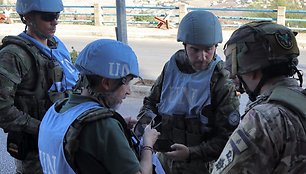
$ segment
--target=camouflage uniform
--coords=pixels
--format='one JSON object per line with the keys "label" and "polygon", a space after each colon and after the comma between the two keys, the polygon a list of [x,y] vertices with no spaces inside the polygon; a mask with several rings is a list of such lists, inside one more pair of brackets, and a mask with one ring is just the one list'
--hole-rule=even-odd
{"label": "camouflage uniform", "polygon": [[273,90],[278,86],[283,86],[301,91],[295,79],[286,78],[281,80],[270,89],[263,94],[257,97],[257,100],[249,104],[247,110],[248,110],[242,121],[231,137],[214,168],[214,173],[235,174],[242,173],[255,174],[260,173],[264,174],[273,173],[277,174],[288,173],[306,173],[306,151],[305,147],[306,138],[305,131],[297,115],[284,106],[278,103],[269,103],[267,101]]}
{"label": "camouflage uniform", "polygon": [[[289,28],[271,21],[253,21],[242,26],[234,32],[225,46],[226,63],[231,67],[231,76],[238,77],[248,95],[251,102],[247,106],[246,111],[238,127],[231,136],[215,165],[212,173],[255,174],[259,173],[294,174],[306,173],[306,146],[305,116],[306,112],[305,108],[306,96],[305,92],[302,88],[302,74],[297,68],[298,63],[299,49],[295,37],[296,33],[292,32]],[[297,80],[301,81],[299,87]],[[298,78],[294,78],[295,73]]]}
{"label": "camouflage uniform", "polygon": [[[228,72],[223,67],[223,63],[221,60],[216,66],[210,81],[210,86],[211,104],[204,108],[201,112],[208,116],[208,121],[206,125],[201,125],[199,118],[192,120],[179,120],[177,116],[169,117],[162,117],[161,132],[160,138],[168,138],[174,141],[174,143],[180,143],[185,145],[189,148],[190,156],[187,161],[175,161],[168,159],[164,154],[159,154],[160,160],[166,172],[176,174],[183,174],[208,173],[208,162],[217,159],[221,152],[228,138],[239,122],[239,114],[238,110],[239,102],[235,92],[235,88],[232,82],[228,78]],[[163,71],[156,81],[151,90],[151,94],[149,96],[144,98],[144,105],[141,110],[139,116],[143,115],[145,116],[152,112],[159,115],[157,106],[160,101],[161,93],[163,86],[164,75],[166,67],[169,66],[169,61],[165,66]],[[188,60],[185,50],[180,50],[174,54],[178,67],[182,72],[189,73],[193,71],[191,66],[186,61]],[[172,132],[178,128],[179,121],[186,125],[185,127],[179,127],[185,136],[198,134],[199,137],[191,138],[187,143],[187,139],[180,142],[173,137]],[[204,133],[200,133],[203,126],[209,131]]]}
{"label": "camouflage uniform", "polygon": [[50,58],[38,51],[35,58],[28,50],[17,44],[12,44],[11,41],[18,42],[25,42],[19,37],[5,37],[2,42],[5,47],[0,50],[0,88],[1,92],[0,99],[0,127],[4,129],[4,131],[9,133],[8,137],[15,136],[20,138],[20,142],[23,143],[22,148],[26,154],[28,152],[24,160],[20,161],[19,159],[16,164],[17,168],[22,166],[23,173],[42,173],[42,171],[38,157],[37,138],[40,121],[48,108],[52,105],[52,103],[48,95],[48,91],[53,83],[51,79],[49,70],[47,69],[51,62]]}

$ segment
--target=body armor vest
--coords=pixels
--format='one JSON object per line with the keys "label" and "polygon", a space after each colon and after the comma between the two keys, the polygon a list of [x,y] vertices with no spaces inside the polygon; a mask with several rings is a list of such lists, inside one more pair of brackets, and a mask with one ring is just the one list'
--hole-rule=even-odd
{"label": "body armor vest", "polygon": [[[192,146],[199,145],[202,141],[209,138],[208,136],[211,130],[211,120],[209,120],[211,113],[206,112],[211,106],[211,81],[215,68],[221,59],[217,55],[216,59],[211,62],[207,70],[191,74],[185,74],[179,70],[175,61],[175,57],[171,58],[167,68],[165,69],[165,73],[161,95],[161,101],[158,105],[158,113],[162,116],[161,133],[160,139],[169,139],[176,143],[185,144],[183,145]],[[201,89],[197,87],[201,85]]]}
{"label": "body armor vest", "polygon": [[[63,113],[59,113],[55,108],[56,104],[51,106],[49,110],[46,113],[40,125],[39,136],[39,143],[38,141],[39,149],[39,155],[42,167],[45,173],[51,173],[53,172],[58,173],[73,174],[75,173],[70,166],[65,157],[64,152],[64,137],[69,127],[74,120],[85,111],[102,107],[96,102],[86,102],[74,107]],[[54,165],[50,164],[50,158],[54,160]],[[50,133],[50,131],[57,132],[55,133]],[[50,146],[50,143],[55,144],[52,146]]]}
{"label": "body armor vest", "polygon": [[16,45],[20,47],[27,52],[29,56],[33,57],[31,69],[28,74],[23,77],[20,84],[18,84],[16,92],[15,102],[15,106],[19,109],[37,119],[41,120],[44,115],[46,111],[52,104],[49,98],[48,94],[48,90],[51,86],[53,82],[52,81],[51,76],[49,69],[53,67],[54,62],[53,62],[30,42],[20,37],[16,36],[8,36],[3,39],[3,43],[2,47],[12,44]]}
{"label": "body armor vest", "polygon": [[[79,148],[80,141],[79,136],[81,132],[84,127],[85,126],[91,122],[92,122],[111,117],[117,120],[121,125],[123,127],[125,136],[131,148],[132,148],[136,155],[139,160],[140,158],[140,152],[138,146],[140,142],[138,140],[131,130],[128,128],[126,123],[122,116],[116,112],[107,108],[96,108],[88,110],[79,115],[69,127],[65,136],[64,139],[65,144],[64,145],[64,150],[67,161],[71,167],[75,171],[77,170],[75,164],[75,155]],[[62,102],[59,102],[59,105],[63,105],[63,103],[67,101],[65,98]]]}
{"label": "body armor vest", "polygon": [[[17,87],[14,102],[16,107],[20,110],[41,121],[43,117],[47,110],[53,103],[50,99],[48,91],[53,83],[52,78],[55,75],[53,70],[56,65],[55,62],[45,55],[29,41],[18,36],[6,36],[2,41],[3,43],[0,48],[3,49],[18,49],[18,47],[28,53],[27,55],[19,55],[20,58],[27,56],[32,57],[28,60],[31,60],[31,65],[30,69],[27,74],[20,79],[11,79],[13,82],[18,84]],[[23,132],[9,132],[7,139],[7,151],[15,158],[21,160],[25,159],[28,153],[32,151],[37,151],[38,147],[37,142],[37,135],[33,135]],[[18,55],[18,50],[14,52]]]}

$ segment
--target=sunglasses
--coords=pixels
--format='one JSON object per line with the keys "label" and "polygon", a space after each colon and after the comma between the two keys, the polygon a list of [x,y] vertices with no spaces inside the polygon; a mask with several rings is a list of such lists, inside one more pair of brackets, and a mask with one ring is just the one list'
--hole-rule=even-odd
{"label": "sunglasses", "polygon": [[129,85],[129,82],[133,80],[133,78],[129,79],[126,77],[122,77],[124,78],[118,79],[122,81],[120,82],[124,85]]}
{"label": "sunglasses", "polygon": [[45,21],[46,22],[50,22],[55,20],[59,20],[58,19],[60,15],[60,13],[58,12],[38,12],[38,13],[40,16],[41,20]]}

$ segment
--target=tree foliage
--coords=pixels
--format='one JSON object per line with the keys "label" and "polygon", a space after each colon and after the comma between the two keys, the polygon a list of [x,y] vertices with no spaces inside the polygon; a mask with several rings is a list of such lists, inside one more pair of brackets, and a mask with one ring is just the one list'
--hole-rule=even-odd
{"label": "tree foliage", "polygon": [[287,6],[287,4],[286,0],[275,0],[273,1],[272,2],[272,6],[277,6],[275,7],[280,6]]}
{"label": "tree foliage", "polygon": [[[154,18],[154,17],[147,15],[149,16],[134,16],[134,20],[136,21],[140,21],[151,22],[155,21]],[[150,12],[144,11],[143,10],[138,14],[145,14],[143,15],[147,14],[150,14]]]}
{"label": "tree foliage", "polygon": [[[265,0],[255,0],[254,3],[249,6],[249,8],[261,9],[264,7],[268,9],[276,9],[280,6],[285,6],[286,8],[286,10],[304,10],[306,7],[302,1],[290,0],[291,1],[285,0],[274,0],[269,2],[271,3],[266,3],[269,1]],[[300,13],[288,13],[287,11],[286,16],[286,18],[289,19],[306,19],[306,14]],[[263,13],[249,14],[250,16],[254,16],[266,18],[276,18],[278,14],[274,13],[270,13],[262,12]],[[286,26],[292,27],[305,28],[306,28],[306,22],[290,22],[286,21]]]}

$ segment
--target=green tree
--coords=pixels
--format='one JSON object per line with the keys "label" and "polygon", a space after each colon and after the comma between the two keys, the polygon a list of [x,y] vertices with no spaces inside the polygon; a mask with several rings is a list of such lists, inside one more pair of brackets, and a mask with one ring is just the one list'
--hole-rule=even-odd
{"label": "green tree", "polygon": [[290,0],[292,1],[284,0],[274,0],[269,3],[268,2],[267,0],[256,0],[248,7],[255,8],[263,8],[261,7],[265,6],[270,9],[277,9],[278,6],[285,6],[287,10],[288,9],[303,9],[304,5],[305,4],[301,3],[300,4],[296,1]]}
{"label": "green tree", "polygon": [[[151,15],[151,12],[143,11],[143,10],[138,13],[143,15],[141,16],[134,16],[134,20],[137,21],[151,22],[155,21],[153,16],[149,16],[150,13]],[[145,15],[148,14],[148,16]]]}
{"label": "green tree", "polygon": [[[272,3],[267,3],[267,1],[265,0],[256,0],[255,2],[248,7],[251,8],[261,9],[264,5],[269,9],[277,9],[279,5],[280,6],[285,6],[286,8],[286,10],[303,10],[306,8],[305,7],[304,3],[297,3],[297,1],[291,0],[292,1],[284,0],[275,0],[270,2]],[[286,13],[286,18],[291,19],[306,19],[306,14],[298,13]],[[262,17],[266,18],[270,17],[271,18],[276,18],[277,13],[267,13],[263,12],[265,13],[258,13],[254,14],[251,13],[248,15],[253,16]],[[286,25],[287,26],[291,27],[306,28],[306,23],[304,22],[288,22],[287,20]]]}
{"label": "green tree", "polygon": [[[287,4],[286,0],[276,0],[272,2],[272,5],[274,3],[277,8],[278,5],[279,6],[287,6]],[[273,6],[274,6],[274,5],[273,5]]]}

